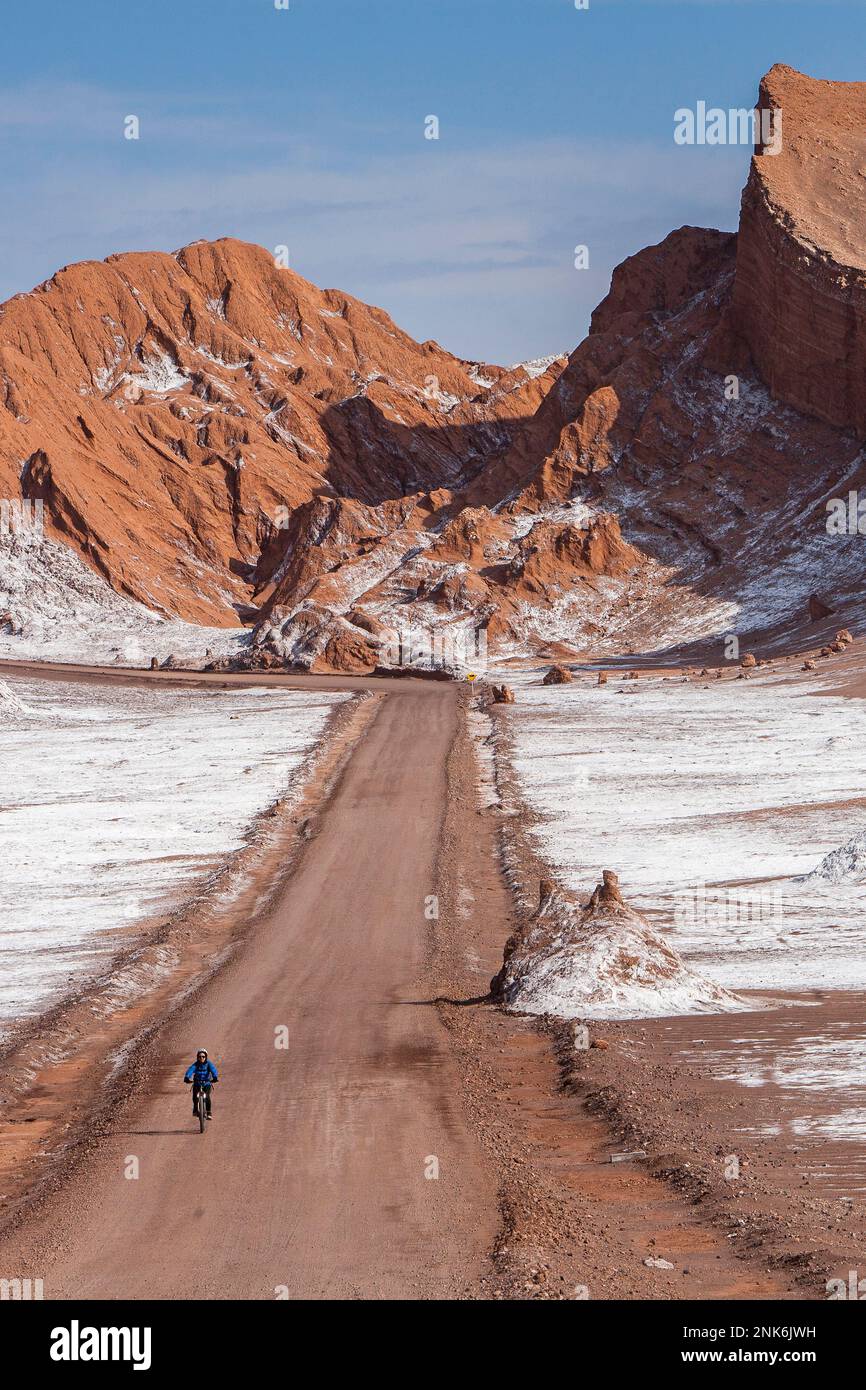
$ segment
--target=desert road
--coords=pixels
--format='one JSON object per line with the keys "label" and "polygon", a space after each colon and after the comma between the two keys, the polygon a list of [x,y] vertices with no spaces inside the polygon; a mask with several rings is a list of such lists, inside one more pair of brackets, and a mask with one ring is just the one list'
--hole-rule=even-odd
{"label": "desert road", "polygon": [[[118,1111],[115,1123],[65,1187],[0,1248],[4,1268],[23,1254],[44,1279],[46,1299],[451,1297],[473,1280],[497,1229],[496,1189],[461,1116],[460,1087],[437,1010],[425,1003],[423,976],[429,942],[424,900],[435,890],[434,873],[445,795],[445,764],[458,716],[455,688],[421,683],[384,700],[349,761],[320,825],[272,915],[252,929],[239,953],[162,1029],[150,1051],[147,1085]],[[214,1119],[203,1137],[196,1128],[182,1074],[199,1046],[207,1047],[222,1073],[214,1095]]]}
{"label": "desert road", "polygon": [[[730,1209],[704,1210],[646,1168],[610,1162],[619,1137],[585,1106],[593,1081],[564,1084],[556,1047],[535,1020],[488,1005],[486,990],[518,917],[500,857],[501,814],[479,801],[478,767],[459,685],[418,680],[298,678],[276,681],[285,686],[350,689],[374,697],[344,707],[349,718],[325,739],[334,775],[312,776],[310,814],[290,810],[239,899],[227,897],[230,938],[180,930],[181,973],[116,1016],[99,1013],[86,993],[53,1041],[51,1021],[40,1023],[28,1086],[19,1104],[11,1090],[0,1128],[4,1197],[45,1153],[49,1184],[11,1214],[0,1240],[0,1276],[41,1279],[47,1300],[583,1298],[681,1298],[802,1297],[758,1244],[735,1253],[729,1241]],[[220,1072],[212,1122],[201,1135],[182,1076],[200,1046],[208,1049]],[[46,679],[162,685],[165,674],[54,667]],[[116,1058],[120,1063],[116,1106],[106,1121],[99,1085]],[[169,681],[220,687],[224,676],[176,672]],[[620,1025],[624,1055],[633,1047],[634,1025]],[[676,1256],[660,1274],[652,1260],[659,1249]],[[613,1052],[586,1053],[594,1075]],[[651,1075],[646,1103],[654,1105],[658,1076]],[[431,895],[439,897],[440,917],[429,914]],[[62,1040],[82,1043],[65,1058]],[[243,684],[275,681],[256,673]]]}

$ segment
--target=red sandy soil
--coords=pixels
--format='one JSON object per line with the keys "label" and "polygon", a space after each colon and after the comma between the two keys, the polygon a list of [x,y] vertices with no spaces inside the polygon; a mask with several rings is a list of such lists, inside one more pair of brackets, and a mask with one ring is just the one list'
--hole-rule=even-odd
{"label": "red sandy soil", "polygon": [[[779,1278],[791,1277],[805,1298],[826,1299],[828,1277],[843,1277],[862,1266],[866,1216],[866,1170],[860,1137],[835,1138],[803,1130],[803,1121],[819,1126],[832,1120],[841,1107],[862,1110],[862,1087],[842,1097],[820,1090],[792,1090],[771,1080],[779,1052],[795,1048],[804,1034],[827,1038],[841,1049],[862,1048],[865,1031],[863,993],[811,991],[808,995],[780,997],[778,1007],[736,1017],[727,1015],[608,1024],[594,1030],[610,1044],[605,1052],[596,1049],[568,1059],[575,1087],[593,1113],[616,1128],[622,1149],[645,1148],[647,1168],[691,1196],[697,1207],[724,1233],[734,1252],[759,1254]],[[744,1086],[723,1077],[746,1061],[764,1085]],[[734,1156],[740,1169],[729,1167]]]}

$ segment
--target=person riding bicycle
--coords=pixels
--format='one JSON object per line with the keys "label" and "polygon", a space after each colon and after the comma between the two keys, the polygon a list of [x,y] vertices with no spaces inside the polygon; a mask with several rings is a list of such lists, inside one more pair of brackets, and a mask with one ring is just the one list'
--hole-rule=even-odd
{"label": "person riding bicycle", "polygon": [[209,1059],[206,1049],[199,1049],[196,1056],[196,1060],[187,1070],[184,1077],[184,1083],[193,1085],[192,1099],[193,1115],[197,1115],[197,1104],[200,1091],[204,1091],[207,1119],[211,1120],[211,1086],[219,1080],[216,1067]]}

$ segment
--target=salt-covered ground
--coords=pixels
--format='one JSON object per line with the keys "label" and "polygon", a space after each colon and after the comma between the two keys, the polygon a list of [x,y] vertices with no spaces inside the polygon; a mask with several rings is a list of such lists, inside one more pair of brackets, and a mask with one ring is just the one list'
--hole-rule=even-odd
{"label": "salt-covered ground", "polygon": [[269,689],[203,691],[121,688],[11,678],[0,682],[0,717],[3,723],[0,793],[0,1030],[12,1020],[35,1013],[101,963],[122,942],[116,933],[172,906],[243,842],[250,823],[259,812],[298,783],[302,764],[321,736],[327,717],[346,695]]}
{"label": "salt-covered ground", "polygon": [[209,649],[214,656],[235,653],[250,641],[248,629],[205,628],[176,619],[168,619],[115,592],[68,547],[36,535],[22,537],[0,536],[0,659],[146,667],[155,655],[161,662],[173,654],[181,664],[201,665]]}
{"label": "salt-covered ground", "polygon": [[866,708],[861,700],[811,693],[796,683],[761,676],[748,681],[694,682],[643,676],[635,682],[612,680],[603,688],[584,682],[550,688],[523,682],[508,721],[514,744],[514,765],[523,798],[539,818],[530,833],[539,854],[569,888],[587,895],[605,866],[618,872],[626,901],[647,916],[693,967],[730,989],[866,988],[866,952],[863,947],[866,876],[856,871],[856,845],[845,859],[853,869],[812,875],[823,859],[866,828]]}
{"label": "salt-covered ground", "polygon": [[[762,1134],[761,1099],[771,1093],[773,1121],[767,1131],[793,1143],[856,1140],[866,1135],[866,1089],[863,1085],[862,993],[866,986],[866,704],[776,675],[706,682],[642,675],[636,683],[611,676],[606,687],[584,681],[558,687],[540,687],[537,675],[516,676],[517,702],[507,713],[517,784],[535,822],[527,832],[538,854],[584,902],[604,867],[618,871],[625,900],[643,914],[694,970],[728,990],[743,991],[756,1009],[717,1025],[706,1045],[697,1022],[672,1021],[679,1043],[675,1056],[722,1082],[736,1082],[749,1097],[741,1124],[752,1137]],[[845,1148],[833,1161],[833,1174],[854,1188],[866,1182]],[[612,999],[590,1016],[632,1018],[649,1009]],[[808,1005],[837,997],[840,1019],[823,1022],[823,1010]],[[677,1010],[661,999],[657,1014],[698,1013],[692,1004]],[[788,1006],[765,1012],[775,994]],[[824,1154],[819,1172],[830,1174]]]}
{"label": "salt-covered ground", "polygon": [[[751,1020],[752,1026],[740,1037],[725,1040],[725,1046],[706,1046],[701,1038],[687,1055],[689,1062],[712,1070],[715,1076],[755,1090],[770,1087],[783,1091],[808,1092],[821,1102],[811,1114],[796,1114],[785,1122],[792,1135],[802,1137],[813,1135],[861,1140],[866,1130],[866,1080],[864,1076],[866,1041],[862,1034],[862,1020],[832,1022],[823,1033],[812,1030],[810,1014],[799,1017],[792,1015],[788,1023],[789,1038],[779,1040],[779,1023],[774,1018],[774,1029],[763,1029],[759,1019]],[[781,1133],[781,1125],[775,1124],[772,1132]]]}

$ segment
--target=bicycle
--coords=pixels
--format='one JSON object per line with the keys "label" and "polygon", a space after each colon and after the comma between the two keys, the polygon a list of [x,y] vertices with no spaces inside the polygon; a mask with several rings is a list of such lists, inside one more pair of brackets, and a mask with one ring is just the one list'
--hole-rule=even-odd
{"label": "bicycle", "polygon": [[207,1120],[206,1093],[211,1091],[211,1083],[198,1085],[198,1095],[196,1101],[196,1113],[199,1120],[201,1133],[205,1132]]}

